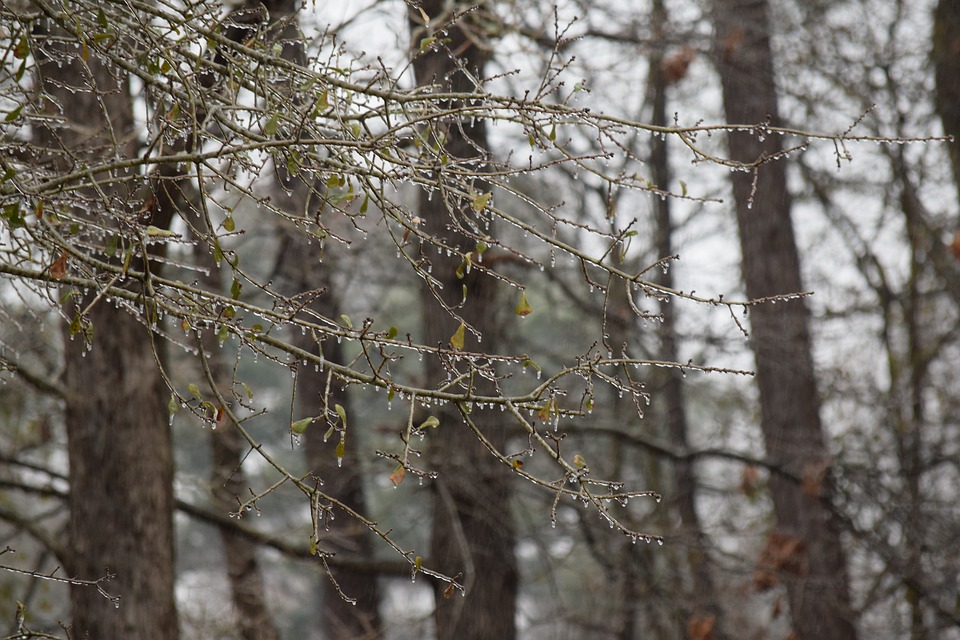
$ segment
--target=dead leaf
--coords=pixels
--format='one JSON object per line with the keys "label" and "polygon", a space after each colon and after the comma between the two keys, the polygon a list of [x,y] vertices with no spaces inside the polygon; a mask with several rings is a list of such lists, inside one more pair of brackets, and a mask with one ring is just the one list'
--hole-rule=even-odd
{"label": "dead leaf", "polygon": [[696,51],[691,45],[685,45],[681,50],[663,61],[662,68],[665,83],[669,86],[678,82],[686,76],[690,64],[696,56]]}
{"label": "dead leaf", "polygon": [[960,260],[960,230],[956,230],[953,235],[949,248],[955,259]]}
{"label": "dead leaf", "polygon": [[756,493],[759,487],[760,479],[760,470],[754,465],[750,464],[743,467],[740,480],[739,489],[745,495],[752,498]]}
{"label": "dead leaf", "polygon": [[393,485],[397,486],[402,483],[405,476],[405,469],[402,465],[398,465],[390,475],[389,478]]}
{"label": "dead leaf", "polygon": [[449,599],[456,593],[456,588],[454,583],[450,583],[443,591],[443,599]]}
{"label": "dead leaf", "polygon": [[744,27],[736,27],[728,32],[722,43],[721,50],[721,57],[725,62],[729,62],[731,58],[735,55],[743,42],[746,34]]}
{"label": "dead leaf", "polygon": [[802,481],[802,490],[804,494],[814,497],[820,497],[823,492],[823,484],[829,470],[829,464],[826,460],[814,463],[807,463],[804,467]]}
{"label": "dead leaf", "polygon": [[50,266],[50,275],[55,279],[61,279],[67,275],[67,258],[68,254],[64,251],[60,255],[58,259]]}
{"label": "dead leaf", "polygon": [[716,616],[709,614],[694,614],[689,620],[687,624],[687,636],[688,640],[713,640],[714,637],[713,632],[716,621]]}
{"label": "dead leaf", "polygon": [[805,544],[803,540],[797,537],[781,532],[774,531],[769,534],[767,544],[761,552],[753,578],[755,588],[759,591],[764,591],[776,585],[779,581],[778,574],[787,574],[795,576],[803,576],[807,574],[806,553]]}

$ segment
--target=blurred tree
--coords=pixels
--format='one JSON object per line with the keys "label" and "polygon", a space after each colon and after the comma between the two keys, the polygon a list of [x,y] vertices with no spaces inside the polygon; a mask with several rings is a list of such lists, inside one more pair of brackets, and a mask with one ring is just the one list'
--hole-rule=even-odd
{"label": "blurred tree", "polygon": [[[761,414],[760,422],[769,458],[778,468],[769,481],[775,514],[775,527],[760,558],[761,581],[770,585],[783,579],[789,596],[792,627],[803,640],[855,638],[856,633],[839,522],[831,506],[832,494],[831,457],[820,420],[820,406],[813,363],[808,310],[802,298],[784,303],[756,305],[750,309],[751,346],[755,355]],[[729,122],[744,126],[728,133],[730,157],[748,171],[734,171],[732,180],[747,295],[754,300],[804,291],[791,217],[791,201],[784,162],[776,162],[784,153],[780,134],[770,130],[780,125],[767,1],[763,0],[714,0],[711,11],[716,31],[716,60],[722,84],[724,109]]]}

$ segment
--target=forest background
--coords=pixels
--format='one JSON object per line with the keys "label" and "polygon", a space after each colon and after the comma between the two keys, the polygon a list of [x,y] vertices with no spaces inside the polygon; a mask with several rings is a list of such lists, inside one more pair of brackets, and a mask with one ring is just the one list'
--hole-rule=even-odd
{"label": "forest background", "polygon": [[960,638],[960,509],[954,492],[959,480],[960,153],[950,137],[960,132],[960,2],[703,0],[686,2],[409,1],[216,3],[13,0],[0,7],[0,599],[7,638],[178,638]]}

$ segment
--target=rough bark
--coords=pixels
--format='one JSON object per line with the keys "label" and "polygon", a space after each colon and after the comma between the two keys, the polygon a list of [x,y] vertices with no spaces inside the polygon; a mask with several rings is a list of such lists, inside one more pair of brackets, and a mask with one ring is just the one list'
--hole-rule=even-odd
{"label": "rough bark", "polygon": [[[932,57],[935,67],[936,95],[935,103],[937,112],[942,122],[945,133],[960,141],[960,4],[953,0],[940,0],[935,10]],[[955,181],[960,189],[960,143],[947,145]]]}
{"label": "rough bark", "polygon": [[[445,592],[443,583],[437,586],[435,616],[439,640],[495,638],[509,640],[516,637],[515,623],[517,575],[510,507],[509,476],[466,425],[455,407],[441,407],[437,413],[442,425],[429,434],[429,462],[439,476],[431,484],[433,492],[433,522],[430,560],[438,571],[461,577],[466,590],[465,598]],[[420,5],[435,27],[446,29],[447,46],[417,54],[413,63],[418,85],[462,92],[474,92],[474,84],[458,63],[474,77],[482,77],[485,54],[461,23],[445,24],[450,17],[442,0],[430,0]],[[482,334],[485,352],[496,352],[501,332],[497,318],[497,286],[492,278],[469,274],[462,281],[455,276],[460,259],[444,257],[429,249],[432,274],[443,287],[440,293],[448,305],[455,306],[461,301],[463,285],[467,288],[467,303],[457,310],[468,323]],[[474,250],[474,241],[462,236],[453,228],[450,208],[465,216],[473,215],[468,203],[421,192],[419,207],[426,231],[465,252]],[[445,130],[445,150],[452,163],[479,157],[488,149],[484,122],[451,120]],[[425,344],[446,347],[460,324],[442,309],[425,285],[421,295]],[[473,411],[470,418],[495,447],[504,446],[505,427],[500,413],[481,410]],[[447,373],[438,357],[425,358],[426,375],[433,385],[442,383]],[[410,10],[414,44],[427,36],[419,11]],[[477,343],[469,331],[464,349],[471,352]],[[476,392],[491,391],[481,382],[476,382]],[[484,184],[476,183],[473,188],[484,191]]]}
{"label": "rough bark", "polygon": [[[163,358],[162,340],[151,337],[149,311],[139,318],[116,308],[107,298],[94,302],[96,291],[73,297],[63,309],[69,319],[82,310],[93,328],[92,350],[86,348],[83,336],[64,331],[64,384],[68,392],[65,410],[69,466],[69,573],[86,581],[110,574],[114,577],[100,585],[111,594],[121,596],[118,607],[91,586],[71,586],[72,638],[139,638],[147,640],[168,640],[178,635],[174,598],[173,478],[172,446],[166,404],[168,392],[156,366]],[[48,97],[50,125],[36,132],[38,143],[51,150],[61,168],[67,168],[61,148],[80,160],[85,156],[117,153],[125,157],[134,157],[132,105],[124,73],[106,67],[95,56],[81,64],[79,47],[48,44],[36,55],[40,64],[38,83]],[[131,194],[105,184],[102,191],[119,210]],[[77,210],[76,215],[89,218],[97,212]],[[169,220],[154,219],[149,223],[164,227]]]}
{"label": "rough bark", "polygon": [[[808,309],[802,300],[752,306],[750,318],[760,400],[761,426],[769,458],[803,481],[799,483],[776,473],[769,478],[777,530],[771,536],[767,552],[777,559],[778,578],[786,584],[794,629],[800,639],[837,640],[855,637],[844,554],[838,523],[830,507],[830,460],[819,415],[819,401],[811,353]],[[737,171],[732,178],[747,296],[754,298],[803,291],[800,264],[790,216],[791,206],[783,160],[760,165],[757,175]],[[731,123],[745,124],[778,123],[777,99],[766,0],[712,0],[713,18],[716,30],[716,61],[720,72],[726,118]],[[775,154],[781,149],[780,136],[738,132],[728,135],[731,158],[749,163]]]}

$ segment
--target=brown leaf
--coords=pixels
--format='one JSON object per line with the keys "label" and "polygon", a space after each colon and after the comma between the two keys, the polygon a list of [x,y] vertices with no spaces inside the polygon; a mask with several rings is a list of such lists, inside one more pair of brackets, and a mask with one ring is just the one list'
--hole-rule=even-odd
{"label": "brown leaf", "polygon": [[829,469],[829,464],[826,460],[815,463],[809,463],[804,466],[802,481],[802,490],[804,494],[814,497],[820,497],[823,492],[823,483]]}
{"label": "brown leaf", "polygon": [[393,485],[398,486],[403,480],[405,476],[405,469],[402,465],[398,465],[390,475],[389,478]]}
{"label": "brown leaf", "polygon": [[716,620],[715,616],[710,614],[695,614],[688,620],[687,627],[687,636],[688,640],[713,640],[713,631],[715,626]]}
{"label": "brown leaf", "polygon": [[449,599],[456,593],[456,588],[454,583],[450,583],[443,591],[443,599]]}
{"label": "brown leaf", "polygon": [[687,74],[690,63],[692,62],[696,55],[695,49],[689,45],[685,45],[681,50],[663,61],[662,68],[665,84],[670,85],[675,84],[684,78]]}
{"label": "brown leaf", "polygon": [[779,578],[771,571],[767,569],[755,569],[753,576],[753,584],[757,592],[765,592],[774,587],[779,583]]}
{"label": "brown leaf", "polygon": [[956,230],[953,235],[952,239],[949,245],[949,248],[955,259],[960,260],[960,230]]}
{"label": "brown leaf", "polygon": [[745,495],[752,498],[756,493],[759,487],[760,479],[760,470],[754,465],[750,464],[743,467],[740,480],[739,489]]}
{"label": "brown leaf", "polygon": [[758,559],[757,567],[753,579],[754,585],[758,591],[767,590],[778,583],[778,574],[788,574],[796,576],[804,576],[807,572],[805,542],[801,539],[785,533],[775,531],[768,534],[768,540]]}
{"label": "brown leaf", "polygon": [[783,596],[781,595],[774,600],[773,607],[771,613],[771,619],[778,619],[782,613],[783,605]]}
{"label": "brown leaf", "polygon": [[60,255],[58,259],[50,266],[50,275],[54,278],[59,280],[66,276],[67,272],[67,258],[68,254],[64,251]]}
{"label": "brown leaf", "polygon": [[739,49],[745,38],[745,29],[742,27],[736,27],[729,32],[723,40],[721,48],[721,56],[724,61],[729,62]]}

